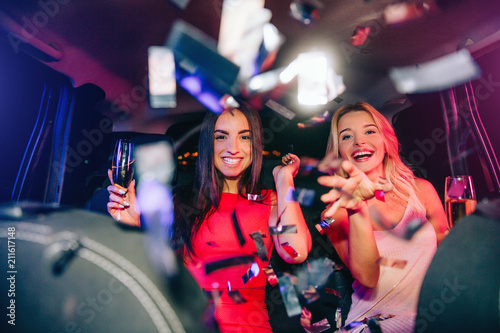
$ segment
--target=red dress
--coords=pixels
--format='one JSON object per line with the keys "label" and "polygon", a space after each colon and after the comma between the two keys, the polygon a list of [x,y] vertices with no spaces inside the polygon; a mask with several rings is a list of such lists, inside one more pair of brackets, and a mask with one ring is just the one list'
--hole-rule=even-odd
{"label": "red dress", "polygon": [[[196,257],[192,261],[187,261],[186,266],[201,287],[208,291],[222,291],[216,307],[215,316],[221,332],[271,332],[268,315],[265,303],[265,288],[267,281],[263,268],[268,267],[268,262],[262,260],[255,255],[257,251],[255,243],[251,236],[253,232],[260,231],[270,259],[273,243],[268,231],[268,221],[272,205],[249,200],[237,194],[222,193],[219,209],[207,219],[203,223],[195,236],[193,244]],[[242,256],[252,257],[251,261],[257,263],[260,269],[258,274],[245,283],[243,277],[248,271],[252,263],[247,260],[245,263],[222,268],[214,268],[213,263],[221,260]],[[228,281],[232,291],[237,290],[247,302],[236,304],[228,293]],[[241,246],[233,222],[233,212],[235,212],[245,243]],[[269,197],[271,191],[263,191],[264,198]]]}

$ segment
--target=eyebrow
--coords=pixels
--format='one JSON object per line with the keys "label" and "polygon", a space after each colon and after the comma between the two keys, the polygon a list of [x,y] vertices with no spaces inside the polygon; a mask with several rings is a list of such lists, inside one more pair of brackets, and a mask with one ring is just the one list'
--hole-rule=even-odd
{"label": "eyebrow", "polygon": [[[216,133],[220,133],[228,135],[229,134],[228,132],[223,130],[218,129],[214,131],[214,135]],[[249,133],[251,133],[251,130],[247,129],[246,130],[242,130],[238,132],[238,134]]]}
{"label": "eyebrow", "polygon": [[[367,128],[372,126],[378,128],[375,124],[366,124],[368,125],[364,125],[363,128]],[[351,130],[350,128],[347,128],[343,129],[343,130],[339,132],[339,136],[345,131]]]}

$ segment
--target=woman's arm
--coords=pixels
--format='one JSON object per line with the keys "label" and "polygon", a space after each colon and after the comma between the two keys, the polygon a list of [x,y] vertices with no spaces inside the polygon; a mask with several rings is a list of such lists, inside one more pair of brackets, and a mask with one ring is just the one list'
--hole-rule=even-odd
{"label": "woman's arm", "polygon": [[[380,267],[376,262],[380,257],[373,232],[373,227],[366,200],[366,194],[368,189],[366,185],[371,183],[367,176],[348,162],[343,162],[342,167],[349,175],[348,179],[337,176],[327,176],[321,177],[317,180],[321,185],[333,187],[331,191],[321,197],[322,201],[331,203],[323,213],[322,217],[333,217],[335,221],[326,232],[333,245],[344,262],[349,268],[354,278],[365,287],[372,288],[376,286],[379,277]],[[359,193],[364,193],[363,198],[359,198]],[[367,197],[374,197],[373,193]],[[369,185],[374,190],[374,186]]]}
{"label": "woman's arm", "polygon": [[438,246],[449,232],[449,228],[446,215],[440,199],[435,189],[431,183],[426,180],[417,177],[416,182],[418,192],[416,193],[418,198],[422,203],[426,210],[426,216],[427,218],[434,228],[436,232]]}
{"label": "woman's arm", "polygon": [[[277,194],[277,204],[272,210],[269,219],[269,227],[276,227],[279,217],[281,226],[290,225],[294,225],[298,228],[296,233],[273,235],[273,240],[278,254],[288,263],[300,263],[307,259],[308,254],[311,249],[312,243],[311,236],[305,220],[299,203],[292,200],[287,200],[287,198],[295,188],[293,179],[297,172],[300,165],[300,160],[296,155],[290,154],[292,159],[292,163],[285,166],[277,166],[273,171]],[[292,248],[296,253],[296,255],[290,253]],[[288,248],[285,244],[288,243]]]}

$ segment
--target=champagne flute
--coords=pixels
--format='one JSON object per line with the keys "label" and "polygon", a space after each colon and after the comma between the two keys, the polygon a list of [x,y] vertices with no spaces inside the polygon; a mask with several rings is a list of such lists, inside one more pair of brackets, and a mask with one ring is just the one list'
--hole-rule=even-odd
{"label": "champagne flute", "polygon": [[134,176],[134,143],[127,139],[119,139],[116,143],[113,156],[112,165],[112,177],[114,185],[126,191],[128,187]]}
{"label": "champagne flute", "polygon": [[465,175],[459,175],[461,176],[449,177],[446,178],[445,187],[445,209],[447,216],[450,229],[462,218],[474,212],[477,204],[475,192],[471,176]]}

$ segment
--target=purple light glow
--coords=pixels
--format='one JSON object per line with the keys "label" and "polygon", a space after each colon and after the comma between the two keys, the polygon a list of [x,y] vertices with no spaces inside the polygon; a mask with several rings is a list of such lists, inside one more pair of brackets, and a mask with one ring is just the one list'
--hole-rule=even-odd
{"label": "purple light glow", "polygon": [[200,78],[199,78],[195,76],[187,76],[180,81],[180,85],[184,88],[190,93],[195,96],[201,93],[202,89],[202,84]]}
{"label": "purple light glow", "polygon": [[213,112],[219,114],[217,113],[221,113],[223,108],[222,107],[219,102],[219,98],[217,98],[214,94],[207,92],[203,92],[196,97],[199,101]]}

